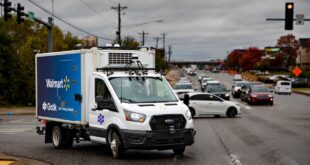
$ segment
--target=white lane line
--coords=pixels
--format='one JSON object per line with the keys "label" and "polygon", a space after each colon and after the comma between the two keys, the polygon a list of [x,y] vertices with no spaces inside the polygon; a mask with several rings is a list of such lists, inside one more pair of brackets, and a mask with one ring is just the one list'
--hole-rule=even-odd
{"label": "white lane line", "polygon": [[26,132],[30,132],[33,130],[31,129],[0,129],[0,133],[19,133]]}

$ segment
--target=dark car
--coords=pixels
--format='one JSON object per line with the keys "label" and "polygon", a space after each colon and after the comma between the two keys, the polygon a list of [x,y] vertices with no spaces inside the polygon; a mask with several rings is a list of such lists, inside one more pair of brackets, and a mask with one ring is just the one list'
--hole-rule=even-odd
{"label": "dark car", "polygon": [[296,78],[292,80],[292,87],[307,87],[308,81],[306,78]]}
{"label": "dark car", "polygon": [[247,82],[243,84],[240,90],[240,97],[242,101],[246,101],[246,97],[247,91],[248,91],[250,86],[255,85],[264,85],[260,82]]}
{"label": "dark car", "polygon": [[206,92],[211,93],[222,98],[226,100],[230,100],[230,91],[223,85],[219,85],[215,86],[210,86],[206,88]]}
{"label": "dark car", "polygon": [[269,103],[267,104],[273,105],[273,97],[272,90],[263,85],[251,85],[248,89],[248,90],[246,94],[246,99],[247,103],[251,105],[251,104],[262,103]]}

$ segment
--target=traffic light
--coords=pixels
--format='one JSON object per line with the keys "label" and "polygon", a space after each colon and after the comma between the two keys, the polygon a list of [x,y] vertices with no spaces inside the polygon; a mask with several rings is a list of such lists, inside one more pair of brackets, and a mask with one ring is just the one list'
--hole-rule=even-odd
{"label": "traffic light", "polygon": [[19,24],[23,22],[24,22],[24,18],[23,18],[25,15],[24,11],[23,13],[24,8],[19,2],[17,5],[17,23]]}
{"label": "traffic light", "polygon": [[10,12],[12,11],[11,5],[11,1],[10,3],[9,0],[4,0],[3,7],[4,5],[4,20],[6,21],[13,16],[11,14]]}
{"label": "traffic light", "polygon": [[294,14],[294,3],[293,3],[289,2],[291,3],[286,3],[285,6],[285,30],[293,30]]}

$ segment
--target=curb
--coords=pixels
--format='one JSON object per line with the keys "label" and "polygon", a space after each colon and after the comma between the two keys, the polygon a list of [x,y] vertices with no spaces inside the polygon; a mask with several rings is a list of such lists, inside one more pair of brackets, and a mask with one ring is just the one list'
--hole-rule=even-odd
{"label": "curb", "polygon": [[29,114],[33,115],[36,113],[34,112],[13,112],[1,111],[0,109],[0,115],[9,115],[7,116],[16,115],[31,115]]}
{"label": "curb", "polygon": [[307,93],[299,91],[292,91],[293,93],[307,96],[310,96],[310,93]]}
{"label": "curb", "polygon": [[27,158],[16,156],[1,154],[0,155],[0,163],[1,165],[3,164],[7,165],[5,164],[16,165],[31,165],[29,164],[34,165],[50,165],[50,163],[45,162],[37,160]]}

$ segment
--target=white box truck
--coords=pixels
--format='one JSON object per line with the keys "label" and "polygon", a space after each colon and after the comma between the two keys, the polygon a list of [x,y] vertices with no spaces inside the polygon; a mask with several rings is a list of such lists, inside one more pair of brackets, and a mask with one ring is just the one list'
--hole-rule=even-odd
{"label": "white box truck", "polygon": [[117,50],[92,48],[79,50],[37,54],[36,57],[36,115],[37,119],[42,120],[45,126],[37,128],[38,132],[45,135],[45,143],[52,143],[55,148],[72,147],[74,141],[88,140],[109,145],[114,158],[119,158],[126,149],[142,149],[149,150],[153,149],[164,150],[172,149],[175,154],[183,154],[185,147],[193,144],[195,133],[192,116],[187,106],[179,100],[163,75],[150,70],[155,67],[155,55],[154,51],[145,50]]}

